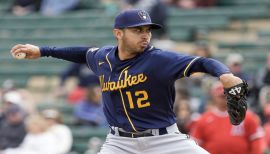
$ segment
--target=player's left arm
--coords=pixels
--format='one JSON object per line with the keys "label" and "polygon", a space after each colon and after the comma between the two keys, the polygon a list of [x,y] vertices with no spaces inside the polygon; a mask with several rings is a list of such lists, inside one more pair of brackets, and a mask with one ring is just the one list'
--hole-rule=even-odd
{"label": "player's left arm", "polygon": [[16,55],[20,53],[24,53],[26,59],[37,59],[43,57],[47,57],[51,56],[52,57],[61,59],[77,63],[86,63],[86,54],[91,47],[63,47],[59,48],[55,47],[40,47],[35,45],[29,44],[17,44],[11,49],[11,53],[14,58],[16,58]]}
{"label": "player's left arm", "polygon": [[82,64],[86,63],[86,54],[87,52],[91,47],[56,47],[39,47],[40,52],[40,56],[43,57],[51,57],[49,56],[56,58],[65,60],[70,61],[76,63],[82,63]]}
{"label": "player's left arm", "polygon": [[197,58],[197,59],[191,67],[191,73],[192,71],[203,72],[208,73],[219,78],[222,83],[224,87],[224,93],[226,97],[227,101],[227,109],[229,116],[231,124],[235,125],[239,125],[245,118],[246,113],[247,109],[247,102],[248,86],[246,82],[230,73],[229,69],[223,64],[213,59],[203,58]]}
{"label": "player's left arm", "polygon": [[203,72],[219,78],[225,88],[229,88],[241,83],[242,83],[242,80],[238,77],[234,76],[230,71],[228,67],[222,63],[214,59],[208,58],[198,57],[200,58],[196,58],[188,70],[187,75],[189,75],[196,72]]}

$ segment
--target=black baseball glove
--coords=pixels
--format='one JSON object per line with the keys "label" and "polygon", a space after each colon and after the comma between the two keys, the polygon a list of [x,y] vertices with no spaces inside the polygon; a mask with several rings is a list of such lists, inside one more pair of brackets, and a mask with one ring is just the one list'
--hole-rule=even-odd
{"label": "black baseball glove", "polygon": [[227,101],[227,108],[231,124],[234,125],[239,125],[244,119],[246,114],[247,108],[247,99],[248,89],[248,85],[244,80],[243,83],[241,83],[232,87],[224,89],[224,93],[226,97]]}

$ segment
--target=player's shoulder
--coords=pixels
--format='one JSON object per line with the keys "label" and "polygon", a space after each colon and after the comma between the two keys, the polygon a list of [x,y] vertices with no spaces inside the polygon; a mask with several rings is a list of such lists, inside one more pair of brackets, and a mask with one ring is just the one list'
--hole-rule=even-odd
{"label": "player's shoulder", "polygon": [[158,48],[152,46],[149,50],[150,50],[150,55],[157,58],[173,58],[177,56],[177,57],[180,56],[186,56],[188,55],[180,52],[179,52],[167,50],[165,50]]}
{"label": "player's shoulder", "polygon": [[167,55],[170,54],[168,55],[174,54],[172,55],[177,54],[182,54],[179,52],[167,50],[165,50],[152,46],[151,46],[149,50],[151,51],[151,54],[158,55]]}
{"label": "player's shoulder", "polygon": [[111,45],[105,45],[107,46],[102,46],[100,49],[99,47],[99,51],[104,52],[108,52],[116,48],[116,46]]}
{"label": "player's shoulder", "polygon": [[92,47],[88,49],[88,53],[93,53],[99,56],[105,55],[104,56],[109,52],[115,48],[115,46],[109,45],[105,46],[103,46],[99,48],[97,47]]}

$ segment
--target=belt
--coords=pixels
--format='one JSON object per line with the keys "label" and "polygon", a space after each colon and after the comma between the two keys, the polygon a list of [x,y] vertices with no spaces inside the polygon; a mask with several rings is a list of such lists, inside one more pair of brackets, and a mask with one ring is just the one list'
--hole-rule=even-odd
{"label": "belt", "polygon": [[[128,132],[123,130],[123,129],[116,127],[111,127],[110,131],[111,133],[111,134],[123,137],[135,138],[144,137],[154,136],[168,134],[167,128],[166,127],[164,128],[154,129],[150,129],[140,132]],[[177,130],[178,132],[178,129]]]}
{"label": "belt", "polygon": [[151,136],[155,136],[153,134],[149,133],[137,133],[125,132],[119,131],[119,136],[133,138],[146,137]]}

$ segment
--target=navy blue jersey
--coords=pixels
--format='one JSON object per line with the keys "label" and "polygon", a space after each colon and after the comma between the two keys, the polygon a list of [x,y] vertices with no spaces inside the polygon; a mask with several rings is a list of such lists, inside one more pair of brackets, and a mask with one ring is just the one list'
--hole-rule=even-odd
{"label": "navy blue jersey", "polygon": [[188,76],[193,72],[205,72],[218,77],[224,73],[228,73],[229,69],[224,65],[215,60],[197,57],[171,52],[161,50],[150,46],[143,52],[131,59],[121,61],[118,56],[118,51],[116,46],[106,46],[101,48],[78,48],[74,47],[70,48],[41,48],[42,56],[51,56],[68,60],[75,62],[86,62],[92,70],[99,78],[102,90],[102,94],[104,106],[104,112],[109,125],[119,127],[129,131],[135,132],[153,128],[161,128],[166,127],[175,123],[176,119],[173,109],[173,105],[175,97],[174,81],[182,77]]}
{"label": "navy blue jersey", "polygon": [[110,125],[117,126],[130,131],[138,131],[150,128],[159,128],[166,127],[175,123],[176,119],[173,110],[173,105],[175,97],[175,91],[174,84],[175,80],[187,75],[192,64],[198,57],[183,55],[170,52],[162,51],[153,47],[149,47],[143,52],[132,59],[121,61],[117,55],[117,47],[102,47],[104,48],[94,50],[90,49],[87,53],[87,62],[90,67],[99,77],[103,94],[104,106],[104,111]]}

